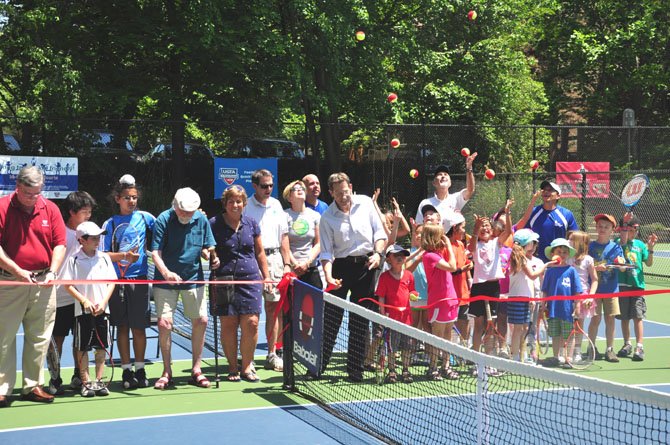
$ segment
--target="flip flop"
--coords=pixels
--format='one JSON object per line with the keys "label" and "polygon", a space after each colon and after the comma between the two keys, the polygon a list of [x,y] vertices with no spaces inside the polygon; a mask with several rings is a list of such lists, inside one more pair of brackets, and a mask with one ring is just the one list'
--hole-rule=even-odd
{"label": "flip flop", "polygon": [[250,371],[251,372],[244,372],[240,374],[241,379],[251,383],[255,383],[260,382],[260,379],[254,372]]}
{"label": "flip flop", "polygon": [[154,389],[160,390],[164,390],[166,389],[173,384],[173,380],[172,380],[171,376],[162,375],[154,384]]}
{"label": "flip flop", "polygon": [[240,374],[239,372],[229,372],[227,378],[228,381],[231,382],[239,382],[241,381]]}
{"label": "flip flop", "polygon": [[210,382],[205,375],[203,375],[201,371],[197,371],[192,373],[190,382],[189,383],[195,386],[197,386],[203,388],[209,388],[210,386]]}

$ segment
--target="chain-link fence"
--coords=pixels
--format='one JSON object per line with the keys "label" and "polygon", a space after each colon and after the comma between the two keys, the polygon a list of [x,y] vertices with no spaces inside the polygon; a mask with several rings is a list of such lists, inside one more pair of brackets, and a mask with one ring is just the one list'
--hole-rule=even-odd
{"label": "chain-link fence", "polygon": [[[414,125],[383,124],[369,125],[338,123],[333,124],[206,122],[193,123],[152,120],[39,120],[27,123],[0,117],[5,144],[0,146],[0,154],[56,156],[77,156],[79,160],[79,186],[88,191],[103,205],[98,211],[100,217],[107,216],[111,208],[104,205],[114,182],[124,173],[134,173],[144,187],[142,207],[156,214],[167,207],[176,188],[185,184],[195,188],[203,197],[203,206],[210,213],[220,208],[213,196],[213,157],[244,157],[246,147],[258,147],[259,151],[246,157],[279,157],[279,187],[308,173],[318,173],[324,185],[329,173],[340,170],[348,172],[358,193],[370,194],[377,188],[381,189],[380,202],[385,205],[395,196],[407,216],[414,216],[420,200],[432,193],[432,173],[438,164],[448,164],[454,185],[452,191],[464,187],[464,159],[459,152],[465,147],[478,154],[475,164],[478,191],[465,209],[466,215],[491,214],[503,205],[507,196],[516,199],[514,213],[520,214],[542,178],[553,176],[558,161],[609,161],[612,172],[608,173],[609,197],[562,198],[561,204],[573,210],[580,225],[588,231],[593,228],[592,216],[603,210],[620,218],[623,208],[616,197],[634,169],[646,170],[651,180],[651,189],[635,211],[643,222],[642,238],[654,231],[660,238],[652,274],[670,277],[670,247],[670,214],[665,197],[670,191],[666,168],[670,168],[670,127],[479,126],[422,124]],[[178,140],[185,144],[185,156],[181,164],[181,179],[175,177],[175,159],[168,155],[155,155]],[[494,181],[485,180],[482,173],[490,165],[498,170]],[[527,162],[536,159],[541,163],[537,172],[531,173]],[[398,147],[390,146],[393,139],[398,139]],[[419,176],[411,177],[410,170],[416,170]],[[330,201],[324,186],[323,199]]]}

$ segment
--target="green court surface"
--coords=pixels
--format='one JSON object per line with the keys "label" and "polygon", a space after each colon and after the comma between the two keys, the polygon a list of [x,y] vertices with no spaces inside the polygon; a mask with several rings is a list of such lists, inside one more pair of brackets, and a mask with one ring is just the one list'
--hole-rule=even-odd
{"label": "green court surface", "polygon": [[[175,361],[174,368],[176,386],[164,391],[148,388],[122,392],[120,382],[120,369],[116,369],[110,396],[87,399],[69,390],[52,404],[44,405],[19,401],[16,389],[12,407],[0,410],[0,431],[12,429],[87,422],[178,414],[288,406],[310,403],[301,397],[282,389],[282,373],[262,370],[263,358],[259,357],[256,362],[262,382],[256,383],[239,382],[235,383],[226,381],[226,364],[220,367],[222,381],[219,388],[214,388],[214,360],[205,361],[203,370],[213,383],[210,389],[202,389],[188,384],[190,369],[190,360]],[[572,371],[597,378],[632,385],[659,384],[670,384],[670,337],[658,336],[645,340],[646,359],[642,362],[634,362],[629,359],[621,359],[620,363],[597,362],[586,371]],[[666,323],[670,333],[670,293],[647,297],[648,318],[661,326]],[[152,382],[161,375],[162,363],[156,362],[147,365],[147,372]],[[649,283],[649,289],[670,289],[670,282],[661,280]],[[63,369],[64,380],[68,380],[72,369]],[[599,339],[597,345],[602,352],[605,348],[604,339]],[[615,350],[621,347],[621,339],[616,339]],[[345,382],[338,382],[333,389]]]}

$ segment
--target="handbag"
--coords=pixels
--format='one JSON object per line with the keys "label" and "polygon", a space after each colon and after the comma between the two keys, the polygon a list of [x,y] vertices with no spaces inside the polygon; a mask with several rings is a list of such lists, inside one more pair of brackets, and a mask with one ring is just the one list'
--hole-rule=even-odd
{"label": "handbag", "polygon": [[[210,311],[210,315],[217,316],[227,315],[228,310],[228,306],[232,304],[235,300],[235,283],[227,283],[225,284],[210,284],[209,287]],[[237,259],[235,259],[232,275],[215,276],[210,278],[213,281],[225,281],[230,282],[235,280],[235,276],[237,265]],[[238,230],[237,235],[238,238],[237,249],[239,251],[241,244],[241,236]]]}

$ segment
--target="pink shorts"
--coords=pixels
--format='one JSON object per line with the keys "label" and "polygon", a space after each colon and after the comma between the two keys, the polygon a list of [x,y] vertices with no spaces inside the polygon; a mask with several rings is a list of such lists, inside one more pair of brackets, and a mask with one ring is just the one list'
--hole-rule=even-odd
{"label": "pink shorts", "polygon": [[429,323],[446,323],[455,322],[457,319],[459,310],[458,299],[454,299],[448,300],[442,302],[429,310],[429,315],[428,319]]}

